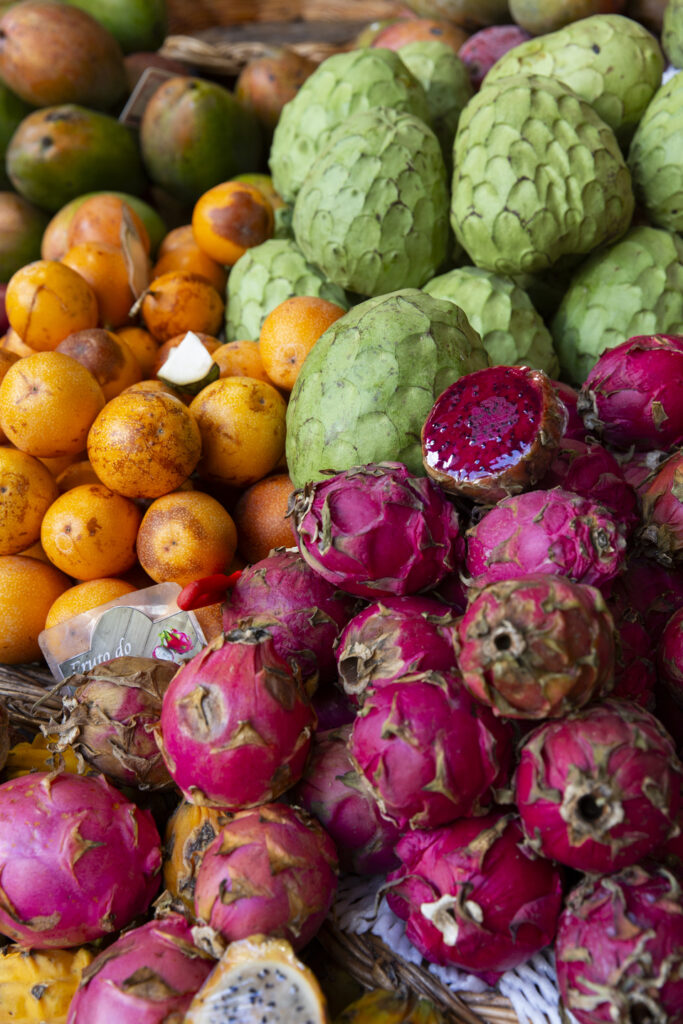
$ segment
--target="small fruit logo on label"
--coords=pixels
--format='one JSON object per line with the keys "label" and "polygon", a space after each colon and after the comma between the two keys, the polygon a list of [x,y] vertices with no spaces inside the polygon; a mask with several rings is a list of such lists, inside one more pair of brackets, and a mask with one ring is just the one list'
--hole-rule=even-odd
{"label": "small fruit logo on label", "polygon": [[162,630],[159,634],[160,643],[154,648],[153,657],[162,660],[167,660],[179,663],[183,660],[181,656],[191,650],[194,645],[193,640],[185,633],[174,628],[169,630],[167,629]]}

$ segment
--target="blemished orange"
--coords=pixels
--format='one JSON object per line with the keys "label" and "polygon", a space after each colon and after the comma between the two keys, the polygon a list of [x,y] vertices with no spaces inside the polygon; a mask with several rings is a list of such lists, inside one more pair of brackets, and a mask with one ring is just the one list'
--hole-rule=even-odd
{"label": "blemished orange", "polygon": [[88,457],[99,479],[114,491],[131,498],[156,498],[177,489],[195,469],[201,453],[201,438],[198,425],[193,415],[179,399],[163,392],[126,391],[109,402],[95,420],[88,435]]}
{"label": "blemished orange", "polygon": [[0,556],[0,619],[2,626],[0,633],[0,664],[21,664],[39,660],[42,656],[37,637],[45,626],[46,618],[50,608],[59,595],[71,586],[71,580],[52,565],[34,558],[21,555]]}
{"label": "blemished orange", "polygon": [[50,458],[80,453],[85,449],[88,432],[94,420],[105,404],[103,392],[91,372],[73,358],[60,352],[37,352],[21,359],[10,366],[0,385],[0,424],[8,439],[21,450],[38,457]]}
{"label": "blemished orange", "polygon": [[18,358],[34,354],[36,350],[25,344],[15,330],[10,327],[2,340],[2,350],[8,354],[12,355]]}
{"label": "blemished orange", "polygon": [[[111,329],[126,325],[131,322],[130,311],[136,299],[130,281],[129,268],[122,250],[117,247],[99,242],[85,242],[70,247],[61,259],[61,263],[77,272],[88,284],[96,297],[98,309],[98,323],[102,326]],[[142,283],[144,288],[149,279],[147,273]]]}
{"label": "blemished orange", "polygon": [[249,248],[261,244],[272,236],[274,224],[273,209],[263,192],[254,186],[243,182],[227,181],[214,186],[202,195],[195,204],[192,216],[192,228],[197,245],[209,256],[221,264],[232,266]]}
{"label": "blemished orange", "polygon": [[[3,348],[0,348],[0,383],[2,382],[10,366],[17,361],[20,357],[19,355]],[[6,440],[6,436],[1,426],[0,427],[0,443]]]}
{"label": "blemished orange", "polygon": [[89,198],[80,205],[72,217],[67,234],[68,247],[85,242],[98,242],[120,247],[126,231],[135,231],[147,254],[151,249],[149,234],[142,220],[129,204],[114,195],[104,193]]}
{"label": "blemished orange", "polygon": [[7,315],[11,326],[26,345],[39,352],[54,350],[63,339],[75,331],[97,326],[99,313],[97,298],[93,290],[82,275],[62,262],[39,260],[26,265],[15,273],[9,281],[5,298]]}
{"label": "blemished orange", "polygon": [[149,377],[152,373],[157,360],[158,344],[151,334],[144,329],[136,326],[128,326],[117,329],[116,335],[126,343],[139,363],[143,379]]}
{"label": "blemished orange", "polygon": [[199,491],[170,493],[159,498],[151,504],[145,513],[138,533],[137,544],[138,559],[144,570],[157,582],[176,582],[183,587],[196,579],[219,572],[225,572],[235,553],[237,542],[237,533],[233,519],[222,505],[209,495]]}
{"label": "blemished orange", "polygon": [[296,535],[291,518],[286,517],[289,499],[294,489],[293,483],[287,474],[273,474],[257,482],[245,490],[238,500],[233,511],[233,517],[237,529],[238,549],[248,563],[254,563],[266,557],[271,550],[278,547],[291,547],[296,545]]}
{"label": "blemished orange", "polygon": [[191,223],[176,227],[167,233],[158,247],[157,259],[176,248],[182,247],[192,244],[196,244]]}
{"label": "blemished orange", "polygon": [[137,588],[124,580],[113,577],[106,577],[86,581],[75,585],[62,593],[51,606],[48,612],[44,628],[51,628],[73,617],[98,607],[125,595],[135,592]]}
{"label": "blemished orange", "polygon": [[51,562],[59,569],[81,581],[116,575],[125,571],[135,564],[136,558],[135,544],[142,513],[134,502],[100,484],[86,484],[71,489],[60,495],[47,510],[43,518],[40,537],[42,546]]}
{"label": "blemished orange", "polygon": [[48,470],[39,460],[15,448],[0,447],[0,555],[18,554],[39,539],[42,519],[46,511],[59,494],[57,484]]}
{"label": "blemished orange", "polygon": [[204,277],[223,295],[227,281],[227,273],[224,267],[203,251],[196,243],[192,242],[186,245],[176,247],[159,257],[152,269],[152,279],[172,271],[184,271]]}
{"label": "blemished orange", "polygon": [[320,297],[308,296],[292,296],[276,306],[266,317],[262,325],[259,338],[259,348],[264,367],[270,379],[278,386],[286,390],[292,389],[306,357],[325,330],[347,312],[341,307]]}
{"label": "blemished orange", "polygon": [[286,404],[282,396],[272,384],[249,377],[226,377],[215,381],[203,389],[190,403],[189,410],[195,417],[201,433],[202,455],[198,468],[200,476],[218,480],[235,487],[245,487],[264,477],[275,467],[284,451]]}
{"label": "blemished orange", "polygon": [[258,342],[250,340],[237,340],[223,344],[212,352],[213,359],[219,367],[220,377],[237,376],[251,377],[271,383],[265,370],[259,349]]}
{"label": "blemished orange", "polygon": [[75,487],[85,484],[94,484],[101,483],[88,459],[82,459],[72,463],[63,469],[61,473],[56,477],[56,481],[59,493],[62,493]]}
{"label": "blemished orange", "polygon": [[171,271],[151,281],[141,305],[141,314],[146,328],[161,344],[179,334],[184,334],[189,330],[216,336],[222,327],[225,304],[219,292],[202,276],[182,271]]}
{"label": "blemished orange", "polygon": [[56,349],[75,359],[92,373],[102,389],[106,402],[114,397],[127,387],[142,380],[142,373],[139,363],[126,342],[113,333],[103,328],[95,328],[70,334]]}

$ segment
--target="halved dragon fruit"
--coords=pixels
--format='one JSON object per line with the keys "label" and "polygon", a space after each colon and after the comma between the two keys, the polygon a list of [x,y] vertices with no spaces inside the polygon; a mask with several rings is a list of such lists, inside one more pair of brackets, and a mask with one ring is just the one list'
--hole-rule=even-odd
{"label": "halved dragon fruit", "polygon": [[666,625],[657,652],[657,663],[660,681],[668,688],[674,698],[683,706],[683,608],[680,608],[671,618]]}
{"label": "halved dragon fruit", "polygon": [[355,467],[318,482],[310,482],[294,493],[291,507],[301,553],[310,566],[326,580],[349,593],[372,600],[387,596],[412,594],[434,587],[446,574],[461,566],[464,549],[456,510],[437,485],[427,478],[413,476],[402,463],[386,462]]}
{"label": "halved dragon fruit", "polygon": [[537,852],[580,871],[610,873],[636,863],[651,854],[665,840],[679,812],[682,768],[670,736],[654,716],[634,703],[612,698],[542,725],[527,737],[522,747],[515,782],[516,801],[529,842]]}
{"label": "halved dragon fruit", "polygon": [[612,680],[615,652],[614,625],[603,597],[597,589],[559,577],[540,573],[488,585],[475,595],[458,626],[458,663],[465,685],[476,698],[491,707],[495,714],[516,718],[538,718],[557,717],[586,704],[594,697],[605,692]]}
{"label": "halved dragon fruit", "polygon": [[361,703],[368,689],[396,681],[403,675],[430,670],[448,672],[456,668],[454,633],[456,618],[447,607],[431,598],[414,596],[383,599],[368,606],[351,619],[340,635],[336,651],[339,680],[345,692],[354,703]]}
{"label": "halved dragon fruit", "polygon": [[500,502],[467,531],[467,552],[466,567],[478,587],[502,579],[516,578],[537,572],[567,576],[575,581],[603,588],[621,571],[626,554],[626,540],[615,520],[602,505],[557,487],[546,491],[536,490],[507,498]]}
{"label": "halved dragon fruit", "polygon": [[477,974],[492,985],[505,970],[518,966],[553,940],[562,903],[562,878],[557,866],[527,849],[517,814],[497,809],[482,818],[463,818],[442,828],[408,834],[396,846],[402,866],[388,876],[387,900],[394,913],[407,922],[406,935],[428,961],[443,965],[452,965]]}
{"label": "halved dragon fruit", "polygon": [[493,715],[490,709],[474,699],[465,688],[458,673],[425,672],[403,677],[400,682],[385,685],[369,693],[353,724],[349,745],[352,760],[370,784],[382,814],[402,829],[430,829],[464,815],[479,813],[493,801],[493,787],[502,787],[507,781],[512,759],[513,736],[511,726]]}
{"label": "halved dragon fruit", "polygon": [[642,502],[643,527],[641,535],[643,541],[662,564],[669,565],[683,561],[683,451],[678,451],[663,463],[656,473],[643,495]]}
{"label": "halved dragon fruit", "polygon": [[190,802],[235,809],[249,807],[275,799],[301,778],[315,725],[315,715],[295,664],[277,655],[269,631],[249,627],[223,634],[197,654],[177,672],[164,696],[157,741],[171,776]]}
{"label": "halved dragon fruit", "polygon": [[632,866],[605,878],[587,877],[570,893],[560,918],[555,946],[558,981],[564,1005],[581,1024],[681,1024],[683,1020],[683,894],[680,881],[662,867],[650,863]]}
{"label": "halved dragon fruit", "polygon": [[426,473],[446,490],[484,504],[493,504],[505,497],[532,488],[542,479],[552,460],[568,421],[567,410],[555,391],[552,380],[542,371],[518,366],[493,366],[464,375],[448,387],[436,400],[422,428],[422,454]]}
{"label": "halved dragon fruit", "polygon": [[190,926],[181,914],[172,914],[161,920],[156,920],[124,933],[118,940],[97,956],[84,972],[80,986],[69,1008],[67,1024],[112,1024],[117,1021],[139,1024],[164,1024],[177,1015],[179,1020],[215,965],[215,959],[194,945]]}
{"label": "halved dragon fruit", "polygon": [[196,878],[194,901],[196,917],[213,928],[229,943],[258,933],[288,940],[297,951],[308,943],[316,933],[330,908],[337,886],[337,856],[334,844],[318,821],[301,809],[281,803],[270,803],[256,809],[237,812],[205,851]]}
{"label": "halved dragon fruit", "polygon": [[601,504],[612,514],[615,519],[630,531],[638,522],[637,496],[633,488],[626,480],[619,461],[602,445],[590,437],[586,442],[565,438],[561,441],[551,464],[542,481],[544,487],[548,489],[557,486]]}
{"label": "halved dragon fruit", "polygon": [[579,395],[578,406],[588,432],[614,447],[626,450],[634,446],[637,450],[668,449],[683,442],[683,337],[654,334],[634,337],[602,353],[583,384]]}
{"label": "halved dragon fruit", "polygon": [[3,883],[0,904],[0,931],[21,946],[42,949],[73,946],[89,942],[119,930],[148,908],[160,885],[161,841],[151,814],[129,802],[100,775],[85,776],[39,772],[16,778],[0,785],[0,875]]}

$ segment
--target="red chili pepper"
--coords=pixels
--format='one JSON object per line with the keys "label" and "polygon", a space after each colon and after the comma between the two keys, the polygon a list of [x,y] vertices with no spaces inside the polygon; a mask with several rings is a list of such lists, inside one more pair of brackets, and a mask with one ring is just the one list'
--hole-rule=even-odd
{"label": "red chili pepper", "polygon": [[241,575],[241,570],[238,570],[229,575],[223,574],[214,574],[194,581],[184,587],[177,598],[177,605],[181,610],[190,611],[220,602],[225,598],[227,592],[233,588]]}

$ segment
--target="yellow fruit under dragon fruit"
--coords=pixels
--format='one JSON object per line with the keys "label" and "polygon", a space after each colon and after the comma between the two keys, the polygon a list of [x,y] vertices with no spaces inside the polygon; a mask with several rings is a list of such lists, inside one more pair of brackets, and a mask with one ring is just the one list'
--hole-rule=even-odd
{"label": "yellow fruit under dragon fruit", "polygon": [[95,953],[85,947],[67,950],[25,951],[13,946],[7,946],[0,956],[0,1020],[5,1024],[66,1024],[70,1004],[81,979],[82,971],[93,961]]}
{"label": "yellow fruit under dragon fruit", "polygon": [[48,744],[52,741],[38,732],[31,743],[21,742],[10,748],[3,775],[3,780],[10,780],[37,771],[48,771],[55,770],[61,766],[64,771],[76,774],[97,774],[71,747],[66,748],[61,754],[55,754],[50,750]]}
{"label": "yellow fruit under dragon fruit", "polygon": [[190,915],[194,916],[194,893],[196,876],[204,852],[230,818],[230,813],[220,808],[195,805],[183,800],[168,820],[164,839],[163,880],[166,888],[174,898],[182,900]]}
{"label": "yellow fruit under dragon fruit", "polygon": [[366,993],[348,1006],[336,1019],[335,1024],[445,1024],[444,1017],[430,999],[378,989]]}

